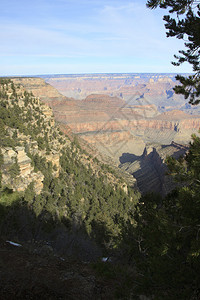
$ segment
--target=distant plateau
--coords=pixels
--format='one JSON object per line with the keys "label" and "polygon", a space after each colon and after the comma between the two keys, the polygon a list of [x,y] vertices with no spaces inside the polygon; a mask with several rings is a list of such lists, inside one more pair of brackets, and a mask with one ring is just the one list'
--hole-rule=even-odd
{"label": "distant plateau", "polygon": [[[177,83],[174,74],[101,74],[89,75],[61,75],[43,76],[43,78],[13,78],[14,83],[21,84],[53,109],[56,121],[60,123],[64,132],[73,132],[104,156],[109,161],[133,175],[137,180],[139,189],[143,192],[152,191],[158,191],[165,195],[173,187],[173,183],[168,182],[166,175],[166,167],[164,162],[167,155],[177,156],[182,155],[187,151],[187,146],[191,139],[191,134],[198,134],[200,123],[199,107],[189,105],[183,96],[175,94],[173,88]],[[144,184],[147,173],[151,174],[148,186]]]}

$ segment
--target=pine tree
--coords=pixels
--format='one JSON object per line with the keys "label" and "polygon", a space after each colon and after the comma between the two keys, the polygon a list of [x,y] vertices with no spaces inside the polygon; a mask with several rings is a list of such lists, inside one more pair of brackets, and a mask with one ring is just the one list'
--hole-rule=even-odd
{"label": "pine tree", "polygon": [[150,194],[141,198],[135,217],[137,222],[137,226],[132,237],[134,236],[134,241],[133,245],[129,247],[129,252],[137,251],[134,254],[138,271],[138,279],[140,283],[139,292],[143,292],[147,295],[154,295],[156,299],[183,299],[187,300],[192,299],[199,299],[200,295],[200,217],[200,197],[199,193],[200,181],[200,155],[199,151],[200,141],[199,137],[193,135],[193,141],[190,146],[190,149],[185,159],[181,158],[178,161],[171,157],[167,159],[169,171],[182,186],[173,191],[163,199],[159,195]]}
{"label": "pine tree", "polygon": [[194,74],[187,77],[179,75],[176,76],[176,79],[180,81],[181,85],[176,86],[174,90],[178,94],[183,94],[187,100],[189,98],[189,103],[194,104],[198,104],[200,101],[200,63],[199,59],[200,53],[200,1],[192,0],[147,0],[147,7],[153,9],[159,7],[165,9],[169,8],[169,15],[165,15],[163,19],[166,23],[165,24],[167,31],[167,37],[175,37],[185,41],[186,50],[180,50],[178,55],[174,55],[177,61],[171,63],[176,66],[180,66],[182,63],[187,62],[192,65],[193,70]]}

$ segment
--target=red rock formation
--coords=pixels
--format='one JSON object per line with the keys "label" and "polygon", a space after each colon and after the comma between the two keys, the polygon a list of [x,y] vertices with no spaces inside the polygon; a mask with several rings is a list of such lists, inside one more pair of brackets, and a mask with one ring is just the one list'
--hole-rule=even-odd
{"label": "red rock formation", "polygon": [[[147,81],[140,78],[131,79],[124,84],[125,77],[108,79],[100,78],[96,78],[87,77],[76,79],[72,78],[67,80],[64,78],[48,80],[56,86],[64,86],[69,90],[74,90],[78,88],[83,95],[88,96],[83,100],[76,100],[67,98],[59,94],[54,88],[47,84],[41,79],[20,79],[20,83],[40,97],[53,108],[54,114],[57,121],[63,124],[62,130],[68,132],[70,130],[81,135],[85,140],[91,143],[93,138],[98,140],[94,144],[98,147],[98,143],[102,145],[103,142],[111,144],[116,144],[117,138],[119,143],[124,139],[124,141],[130,140],[139,135],[145,141],[154,141],[159,140],[160,143],[169,143],[173,140],[187,143],[192,132],[197,132],[200,127],[200,117],[187,114],[178,110],[171,111],[159,114],[155,105],[142,98],[138,101],[138,105],[132,105],[131,101],[126,102],[120,98],[109,96],[111,89],[114,94],[120,95],[126,98],[124,95],[131,95],[136,98],[142,95],[148,99],[168,97],[168,93],[176,83],[169,78],[152,78]],[[101,94],[96,94],[98,89],[101,90]],[[86,95],[89,91],[90,95]],[[107,84],[105,89],[105,82]],[[91,94],[94,90],[96,92]]]}
{"label": "red rock formation", "polygon": [[89,103],[102,104],[106,105],[106,104],[110,106],[121,106],[125,105],[125,101],[116,97],[111,97],[107,95],[103,94],[92,94],[88,96],[83,100],[83,103]]}
{"label": "red rock formation", "polygon": [[177,130],[177,128],[184,130],[185,129],[194,129],[198,130],[200,127],[200,118],[190,118],[192,119],[187,119],[178,121],[162,120],[152,120],[148,119],[134,120],[116,120],[118,121],[113,120],[109,120],[109,122],[102,121],[102,122],[98,121],[98,122],[93,121],[89,122],[82,122],[80,123],[76,122],[72,123],[68,123],[68,126],[76,133],[90,132],[101,131],[111,131],[128,130],[147,129],[170,130]]}

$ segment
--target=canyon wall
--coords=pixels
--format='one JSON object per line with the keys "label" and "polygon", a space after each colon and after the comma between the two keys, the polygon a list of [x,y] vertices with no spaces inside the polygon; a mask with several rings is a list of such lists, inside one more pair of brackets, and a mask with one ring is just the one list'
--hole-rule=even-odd
{"label": "canyon wall", "polygon": [[[186,105],[186,100],[174,94],[173,88],[176,83],[173,76],[153,76],[128,78],[124,75],[110,78],[89,77],[57,78],[59,77],[45,79],[55,86],[64,94],[70,96],[68,92],[64,93],[62,87],[69,91],[76,92],[78,87],[79,96],[77,100],[62,95],[42,79],[38,78],[31,78],[30,80],[26,78],[15,79],[17,84],[18,81],[25,87],[29,89],[35,96],[39,96],[45,103],[52,107],[56,121],[60,123],[63,131],[68,133],[73,132],[80,136],[82,140],[90,144],[93,149],[97,149],[103,156],[110,157],[116,165],[120,164],[120,158],[126,154],[135,155],[135,157],[144,157],[145,146],[152,144],[157,144],[156,150],[152,150],[147,159],[145,165],[146,171],[138,170],[131,173],[137,176],[140,188],[143,189],[143,178],[151,177],[156,179],[157,169],[162,169],[161,165],[164,165],[164,158],[160,159],[161,148],[158,152],[159,145],[169,145],[173,142],[185,145],[190,142],[192,133],[198,134],[200,126],[200,116],[196,110]],[[150,186],[159,186],[159,190],[163,193],[166,188],[165,179],[162,184],[158,184],[159,175],[155,185],[150,184]],[[171,155],[179,152],[175,146],[169,146]],[[152,159],[154,162],[157,156],[159,164],[151,164]],[[135,166],[140,166],[140,162],[135,162]],[[145,175],[139,176],[140,172]]]}
{"label": "canyon wall", "polygon": [[42,101],[49,103],[50,101],[50,104],[53,100],[56,101],[60,101],[64,99],[65,99],[65,97],[49,84],[47,84],[44,80],[40,78],[36,78],[32,77],[33,78],[27,77],[29,78],[23,77],[18,77],[16,78],[12,78],[12,81],[17,85],[22,85],[28,92],[32,92],[35,97],[39,97]]}
{"label": "canyon wall", "polygon": [[[124,100],[131,105],[134,104],[147,102],[151,104],[155,104],[161,112],[171,109],[177,109],[186,111],[186,112],[195,114],[200,112],[200,108],[192,106],[186,101],[182,95],[176,95],[173,89],[175,85],[179,84],[175,78],[175,74],[147,74],[126,73],[122,74],[96,74],[62,75],[42,76],[49,84],[58,89],[60,93],[70,98],[71,97],[81,100],[92,94],[102,94],[110,96],[114,96]],[[187,76],[189,74],[182,74]]]}
{"label": "canyon wall", "polygon": [[166,156],[171,156],[177,159],[181,156],[185,155],[189,148],[186,146],[173,142],[169,145],[163,146],[156,144],[150,145],[145,147],[143,154],[141,156],[137,156],[128,153],[124,153],[120,158],[121,163],[120,168],[132,174],[136,178],[138,187],[143,193],[150,192],[155,192],[160,193],[164,196],[172,190],[176,185],[171,176],[167,176],[167,167],[165,163]]}
{"label": "canyon wall", "polygon": [[[188,114],[179,110],[173,110],[160,113],[156,104],[151,104],[143,98],[138,100],[134,105],[121,98],[113,97],[103,94],[91,94],[81,101],[68,98],[62,95],[55,89],[40,78],[20,78],[15,80],[16,83],[20,83],[27,89],[47,103],[53,108],[55,119],[65,127],[80,135],[84,139],[94,145],[102,151],[104,141],[112,148],[117,148],[117,138],[120,145],[121,141],[133,147],[132,152],[136,154],[142,154],[144,143],[151,142],[158,142],[162,144],[169,144],[173,141],[181,143],[188,143],[192,133],[197,133],[200,126],[200,120],[199,115]],[[110,84],[110,90],[116,88],[117,84],[119,88],[137,89],[141,94],[145,89],[148,94],[157,99],[161,97],[174,86],[175,82],[172,76],[167,77],[155,75],[144,77],[135,76],[129,80],[122,73],[122,76],[113,76],[110,78],[102,75],[101,78],[88,76],[67,78],[51,78],[47,80],[50,82],[65,82],[73,90],[75,83],[85,83],[85,89],[91,92],[92,84],[96,82],[93,86],[93,90],[98,87],[97,82],[101,85],[106,83]],[[115,159],[117,162],[117,155],[121,153],[116,153]],[[126,85],[123,84],[126,79]],[[168,104],[172,100],[168,100]]]}

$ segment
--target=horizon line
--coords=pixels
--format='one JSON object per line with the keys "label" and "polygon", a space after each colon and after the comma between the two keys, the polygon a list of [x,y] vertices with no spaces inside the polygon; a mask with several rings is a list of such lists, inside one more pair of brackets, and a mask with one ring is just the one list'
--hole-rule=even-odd
{"label": "horizon line", "polygon": [[25,75],[0,75],[0,78],[11,78],[22,77],[20,78],[27,77],[32,77],[32,78],[36,77],[55,76],[71,76],[90,75],[129,75],[148,74],[160,74],[162,75],[167,74],[171,75],[182,74],[194,74],[190,72],[106,72],[100,73],[96,72],[92,72],[90,73],[57,73],[39,74],[31,75],[33,74]]}

